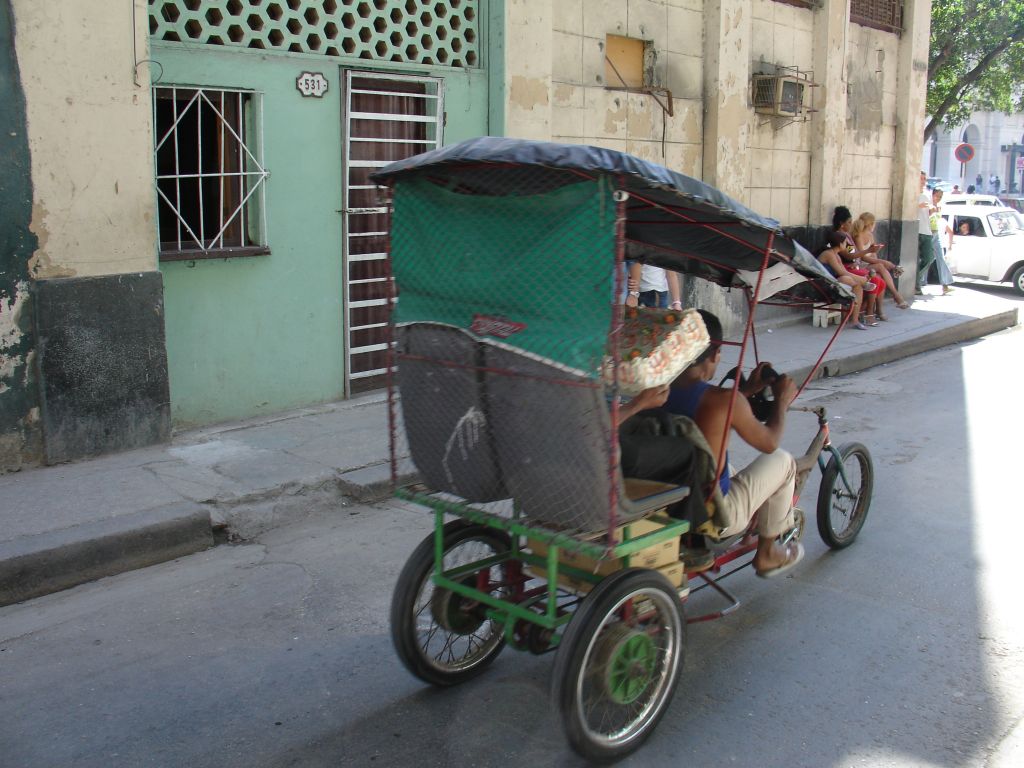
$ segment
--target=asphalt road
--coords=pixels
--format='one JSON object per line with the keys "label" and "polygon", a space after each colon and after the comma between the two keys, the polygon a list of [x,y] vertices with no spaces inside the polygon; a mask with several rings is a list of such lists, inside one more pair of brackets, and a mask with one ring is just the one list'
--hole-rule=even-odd
{"label": "asphalt road", "polygon": [[[620,765],[639,766],[1006,766],[1023,764],[1024,646],[1019,532],[1024,424],[1021,407],[1024,333],[1010,332],[848,377],[821,382],[807,395],[829,406],[835,441],[860,440],[872,449],[876,470],[874,504],[860,539],[844,552],[830,553],[810,528],[805,561],[791,578],[763,582],[747,570],[729,579],[744,605],[724,620],[690,626],[683,677],[671,709],[645,748]],[[458,689],[431,691],[407,674],[394,657],[386,625],[391,589],[407,555],[430,527],[429,514],[396,504],[346,509],[268,533],[254,543],[220,548],[0,610],[0,766],[449,766],[578,765],[546,700],[553,659],[505,651],[485,676]],[[799,453],[811,437],[813,417],[791,418],[786,446]],[[818,481],[812,477],[801,506],[813,511]],[[702,592],[687,610],[707,608],[714,598]]]}

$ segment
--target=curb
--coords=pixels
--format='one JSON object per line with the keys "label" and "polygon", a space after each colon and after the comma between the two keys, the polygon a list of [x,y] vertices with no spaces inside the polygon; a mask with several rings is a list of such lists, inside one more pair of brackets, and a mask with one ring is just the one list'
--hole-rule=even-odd
{"label": "curb", "polygon": [[[836,358],[825,358],[812,380],[847,375],[944,347],[983,337],[1018,325],[1018,309],[1013,309],[996,315],[975,319],[939,330],[934,333],[901,341],[883,348]],[[805,366],[789,373],[796,381],[801,382],[811,370],[811,366]]]}
{"label": "curb", "polygon": [[12,604],[73,587],[86,582],[163,562],[209,548],[214,544],[209,514],[199,506],[191,504],[175,504],[150,510],[119,516],[66,529],[0,542],[0,606]]}
{"label": "curb", "polygon": [[[213,547],[213,526],[208,506],[184,502],[135,513],[122,515],[66,529],[0,542],[0,607],[73,587],[82,583],[163,562]],[[823,361],[814,379],[845,375],[1018,326],[1017,308],[991,316],[974,319],[878,349]],[[384,461],[336,474],[336,489],[357,503],[370,504],[389,499],[392,489],[389,461]],[[398,463],[398,481],[403,485],[418,481],[418,474],[407,456]],[[790,373],[800,382],[811,369],[805,366]],[[297,496],[315,484],[300,483],[293,491]],[[231,499],[229,506],[245,506],[245,500]],[[335,485],[324,478],[317,478],[321,485]]]}
{"label": "curb", "polygon": [[[341,492],[358,503],[367,504],[379,502],[391,497],[393,489],[391,481],[390,462],[387,461],[343,473],[338,476],[338,484]],[[402,486],[417,482],[420,478],[410,459],[404,458],[398,461],[397,474],[398,485]]]}

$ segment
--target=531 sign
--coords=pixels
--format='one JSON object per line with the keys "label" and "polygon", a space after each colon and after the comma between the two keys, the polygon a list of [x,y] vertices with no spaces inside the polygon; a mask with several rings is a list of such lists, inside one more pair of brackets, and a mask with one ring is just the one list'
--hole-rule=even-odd
{"label": "531 sign", "polygon": [[296,80],[296,86],[300,93],[305,97],[311,97],[322,98],[328,89],[328,82],[322,73],[302,72]]}

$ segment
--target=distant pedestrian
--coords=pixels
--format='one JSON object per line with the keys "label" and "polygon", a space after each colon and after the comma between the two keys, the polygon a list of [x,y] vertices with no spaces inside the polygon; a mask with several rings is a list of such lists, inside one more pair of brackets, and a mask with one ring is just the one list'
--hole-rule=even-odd
{"label": "distant pedestrian", "polygon": [[994,194],[999,194],[1001,187],[1001,181],[999,176],[995,176],[994,189]]}
{"label": "distant pedestrian", "polygon": [[989,178],[989,191],[994,193],[996,184],[997,178],[993,172]]}
{"label": "distant pedestrian", "polygon": [[935,258],[935,244],[930,222],[930,217],[933,207],[932,198],[926,191],[926,182],[927,178],[925,172],[921,170],[920,177],[918,212],[918,259],[915,295],[924,295],[923,287],[927,278],[928,271]]}
{"label": "distant pedestrian", "polygon": [[943,192],[939,188],[932,191],[932,205],[929,222],[933,237],[933,242],[935,250],[935,256],[934,260],[939,282],[942,286],[942,294],[947,295],[953,291],[952,285],[954,281],[950,270],[945,260],[941,239],[942,235],[950,236],[951,232],[947,222],[940,214],[940,209]]}
{"label": "distant pedestrian", "polygon": [[983,189],[983,177],[979,171],[975,179],[975,189]]}
{"label": "distant pedestrian", "polygon": [[655,308],[681,309],[680,292],[678,274],[655,266],[633,262],[629,269],[627,285],[628,289],[626,304],[630,306],[641,306]]}

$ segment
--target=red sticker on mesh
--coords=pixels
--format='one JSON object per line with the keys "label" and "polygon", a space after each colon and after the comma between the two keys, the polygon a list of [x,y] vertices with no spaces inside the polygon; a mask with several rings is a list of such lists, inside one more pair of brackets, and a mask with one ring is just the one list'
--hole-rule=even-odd
{"label": "red sticker on mesh", "polygon": [[526,324],[514,322],[503,318],[477,314],[475,313],[470,329],[474,334],[481,335],[489,335],[501,338],[507,338],[512,335],[523,330],[527,327]]}

